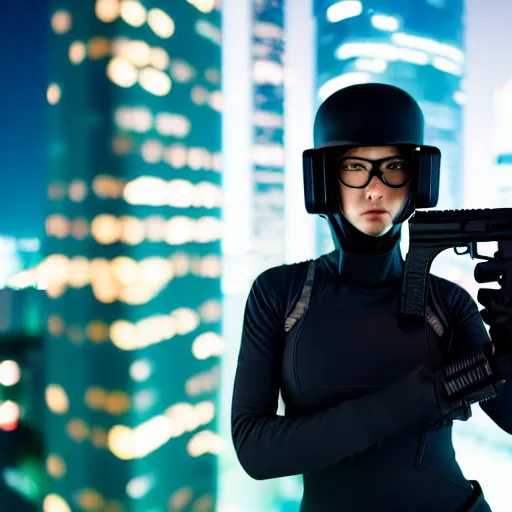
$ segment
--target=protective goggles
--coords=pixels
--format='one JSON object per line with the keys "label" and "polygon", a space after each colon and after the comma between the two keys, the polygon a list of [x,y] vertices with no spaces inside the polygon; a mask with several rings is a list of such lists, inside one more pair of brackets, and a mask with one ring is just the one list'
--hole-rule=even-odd
{"label": "protective goggles", "polygon": [[375,160],[371,160],[358,157],[344,157],[337,159],[336,164],[337,177],[340,182],[347,187],[360,189],[366,188],[374,176],[381,180],[387,186],[393,188],[401,188],[407,185],[411,178],[411,171],[412,165],[410,161],[400,156],[396,156]]}

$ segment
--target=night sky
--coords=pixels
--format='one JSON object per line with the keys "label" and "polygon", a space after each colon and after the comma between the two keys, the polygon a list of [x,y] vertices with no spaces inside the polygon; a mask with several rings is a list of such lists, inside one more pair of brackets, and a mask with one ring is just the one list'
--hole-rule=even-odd
{"label": "night sky", "polygon": [[0,19],[0,40],[2,59],[2,66],[0,70],[0,177],[0,235],[23,237],[42,236],[44,228],[45,175],[45,117],[47,113],[46,88],[49,81],[48,67],[49,63],[48,41],[49,31],[49,0],[16,0],[7,2],[3,7]]}

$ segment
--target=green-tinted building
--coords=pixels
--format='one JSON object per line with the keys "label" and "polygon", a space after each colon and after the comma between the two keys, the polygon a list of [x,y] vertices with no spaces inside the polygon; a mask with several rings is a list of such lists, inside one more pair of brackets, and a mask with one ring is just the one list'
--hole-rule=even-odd
{"label": "green-tinted building", "polygon": [[284,171],[285,161],[284,138],[284,17],[285,3],[281,0],[273,0],[263,1],[255,0],[251,3],[252,11],[251,25],[252,31],[252,39],[250,48],[252,73],[252,121],[253,131],[252,135],[253,223],[253,234],[252,251],[258,263],[257,273],[269,267],[282,264],[285,258],[285,228]]}
{"label": "green-tinted building", "polygon": [[162,512],[175,510],[208,511],[216,509],[216,459],[222,445],[216,432],[218,371],[223,345],[220,335],[220,246],[221,176],[220,11],[213,0],[99,0],[88,2],[54,0],[52,15],[52,83],[48,86],[49,118],[49,157],[47,235],[41,275],[50,298],[46,355],[47,469],[51,479],[44,510]]}

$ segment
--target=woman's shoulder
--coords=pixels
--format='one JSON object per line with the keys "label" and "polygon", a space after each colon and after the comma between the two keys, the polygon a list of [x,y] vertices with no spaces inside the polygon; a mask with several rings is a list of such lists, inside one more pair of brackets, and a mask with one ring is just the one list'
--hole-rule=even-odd
{"label": "woman's shoulder", "polygon": [[307,273],[312,263],[318,260],[307,260],[300,262],[283,264],[269,268],[261,272],[257,277],[254,282],[256,284],[270,292],[278,292],[281,290],[285,290],[295,283],[302,281],[306,278]]}
{"label": "woman's shoulder", "polygon": [[283,313],[287,312],[300,296],[312,263],[318,260],[306,260],[306,261],[284,264],[268,268],[260,273],[256,278],[253,283],[251,291],[251,295],[256,296],[260,299],[270,304],[276,309]]}
{"label": "woman's shoulder", "polygon": [[448,279],[432,274],[431,275],[432,282],[437,288],[437,294],[443,302],[444,307],[449,308],[451,313],[459,316],[463,316],[476,307],[476,303],[471,295],[467,290],[457,283]]}

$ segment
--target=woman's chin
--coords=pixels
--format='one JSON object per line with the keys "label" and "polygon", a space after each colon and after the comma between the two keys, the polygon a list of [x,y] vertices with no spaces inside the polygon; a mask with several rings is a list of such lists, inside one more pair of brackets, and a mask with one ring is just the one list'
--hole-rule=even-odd
{"label": "woman's chin", "polygon": [[381,236],[387,233],[391,229],[392,225],[387,222],[379,222],[373,221],[370,223],[365,223],[357,228],[365,234],[376,237]]}

